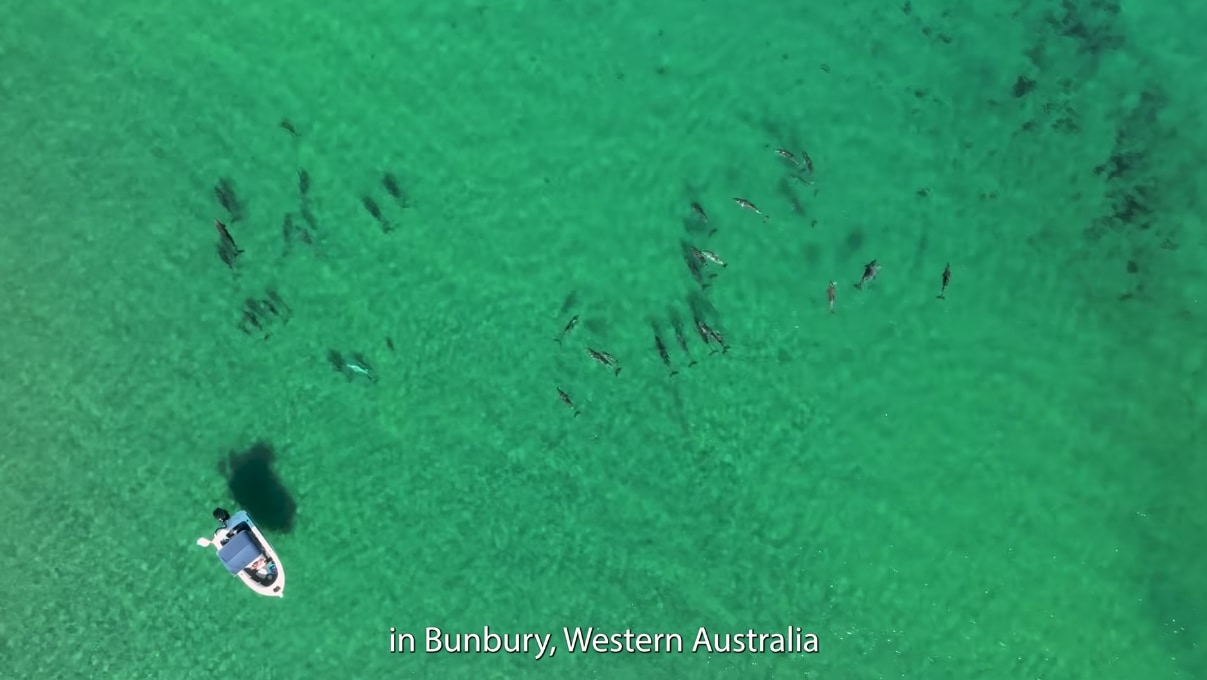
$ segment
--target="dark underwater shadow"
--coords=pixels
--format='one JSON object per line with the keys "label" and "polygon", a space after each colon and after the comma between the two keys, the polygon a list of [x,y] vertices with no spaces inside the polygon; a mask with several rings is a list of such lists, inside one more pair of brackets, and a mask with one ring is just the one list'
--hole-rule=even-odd
{"label": "dark underwater shadow", "polygon": [[219,469],[227,481],[228,488],[238,508],[248,512],[258,525],[267,530],[279,532],[289,532],[294,528],[297,506],[292,496],[273,468],[275,453],[271,445],[260,441],[244,452],[233,452],[219,464]]}

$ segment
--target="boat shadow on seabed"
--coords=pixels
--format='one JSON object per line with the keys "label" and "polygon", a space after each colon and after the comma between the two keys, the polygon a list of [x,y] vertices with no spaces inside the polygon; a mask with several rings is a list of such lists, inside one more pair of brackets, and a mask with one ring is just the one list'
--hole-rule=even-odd
{"label": "boat shadow on seabed", "polygon": [[255,518],[256,524],[263,529],[275,533],[287,533],[293,530],[297,511],[296,502],[274,469],[276,454],[272,446],[264,442],[259,442],[242,452],[232,452],[219,463],[218,469],[225,479],[234,504]]}

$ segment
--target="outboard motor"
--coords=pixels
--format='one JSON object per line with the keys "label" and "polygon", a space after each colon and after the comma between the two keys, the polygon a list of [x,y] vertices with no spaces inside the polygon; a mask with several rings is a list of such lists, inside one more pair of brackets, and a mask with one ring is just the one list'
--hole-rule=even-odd
{"label": "outboard motor", "polygon": [[230,519],[230,514],[225,509],[221,508],[217,508],[212,512],[213,516],[221,525],[225,526],[226,522]]}

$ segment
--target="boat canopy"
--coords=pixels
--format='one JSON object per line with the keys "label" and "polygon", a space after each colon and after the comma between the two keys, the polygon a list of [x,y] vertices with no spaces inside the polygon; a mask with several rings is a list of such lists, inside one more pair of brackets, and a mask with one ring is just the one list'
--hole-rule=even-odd
{"label": "boat canopy", "polygon": [[262,556],[263,552],[250,531],[244,531],[234,535],[218,552],[219,558],[231,574],[236,574],[251,564],[257,559]]}

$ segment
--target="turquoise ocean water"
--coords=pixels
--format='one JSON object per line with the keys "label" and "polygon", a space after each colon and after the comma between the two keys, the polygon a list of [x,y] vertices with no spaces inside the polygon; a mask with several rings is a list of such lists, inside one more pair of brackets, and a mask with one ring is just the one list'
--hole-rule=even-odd
{"label": "turquoise ocean water", "polygon": [[[0,509],[0,676],[18,678],[513,678],[1109,679],[1207,678],[1207,551],[1202,507],[1205,396],[1204,55],[1198,33],[1207,9],[1187,2],[859,3],[499,2],[318,4],[297,0],[191,3],[48,1],[8,9],[0,23]],[[779,632],[793,626],[818,636],[819,653],[571,654],[561,629],[582,626],[609,633]],[[248,508],[262,521],[289,574],[286,597],[269,601],[240,586],[195,539],[211,532],[213,507]],[[391,628],[419,636],[426,629],[550,634],[558,652],[538,661],[530,654],[390,654]],[[694,316],[722,332],[730,351],[712,354],[694,331]],[[690,273],[684,247],[713,251],[729,265]],[[224,220],[242,253],[224,265],[213,220]],[[775,149],[809,154],[814,172],[798,173]],[[371,365],[376,382],[335,370],[346,360]],[[620,374],[589,359],[587,347],[615,356]],[[882,268],[862,291],[853,286],[872,259]],[[666,344],[673,378],[655,350],[655,335]],[[733,204],[735,196],[754,202],[769,220]],[[827,313],[828,282],[836,282],[836,314]]]}

